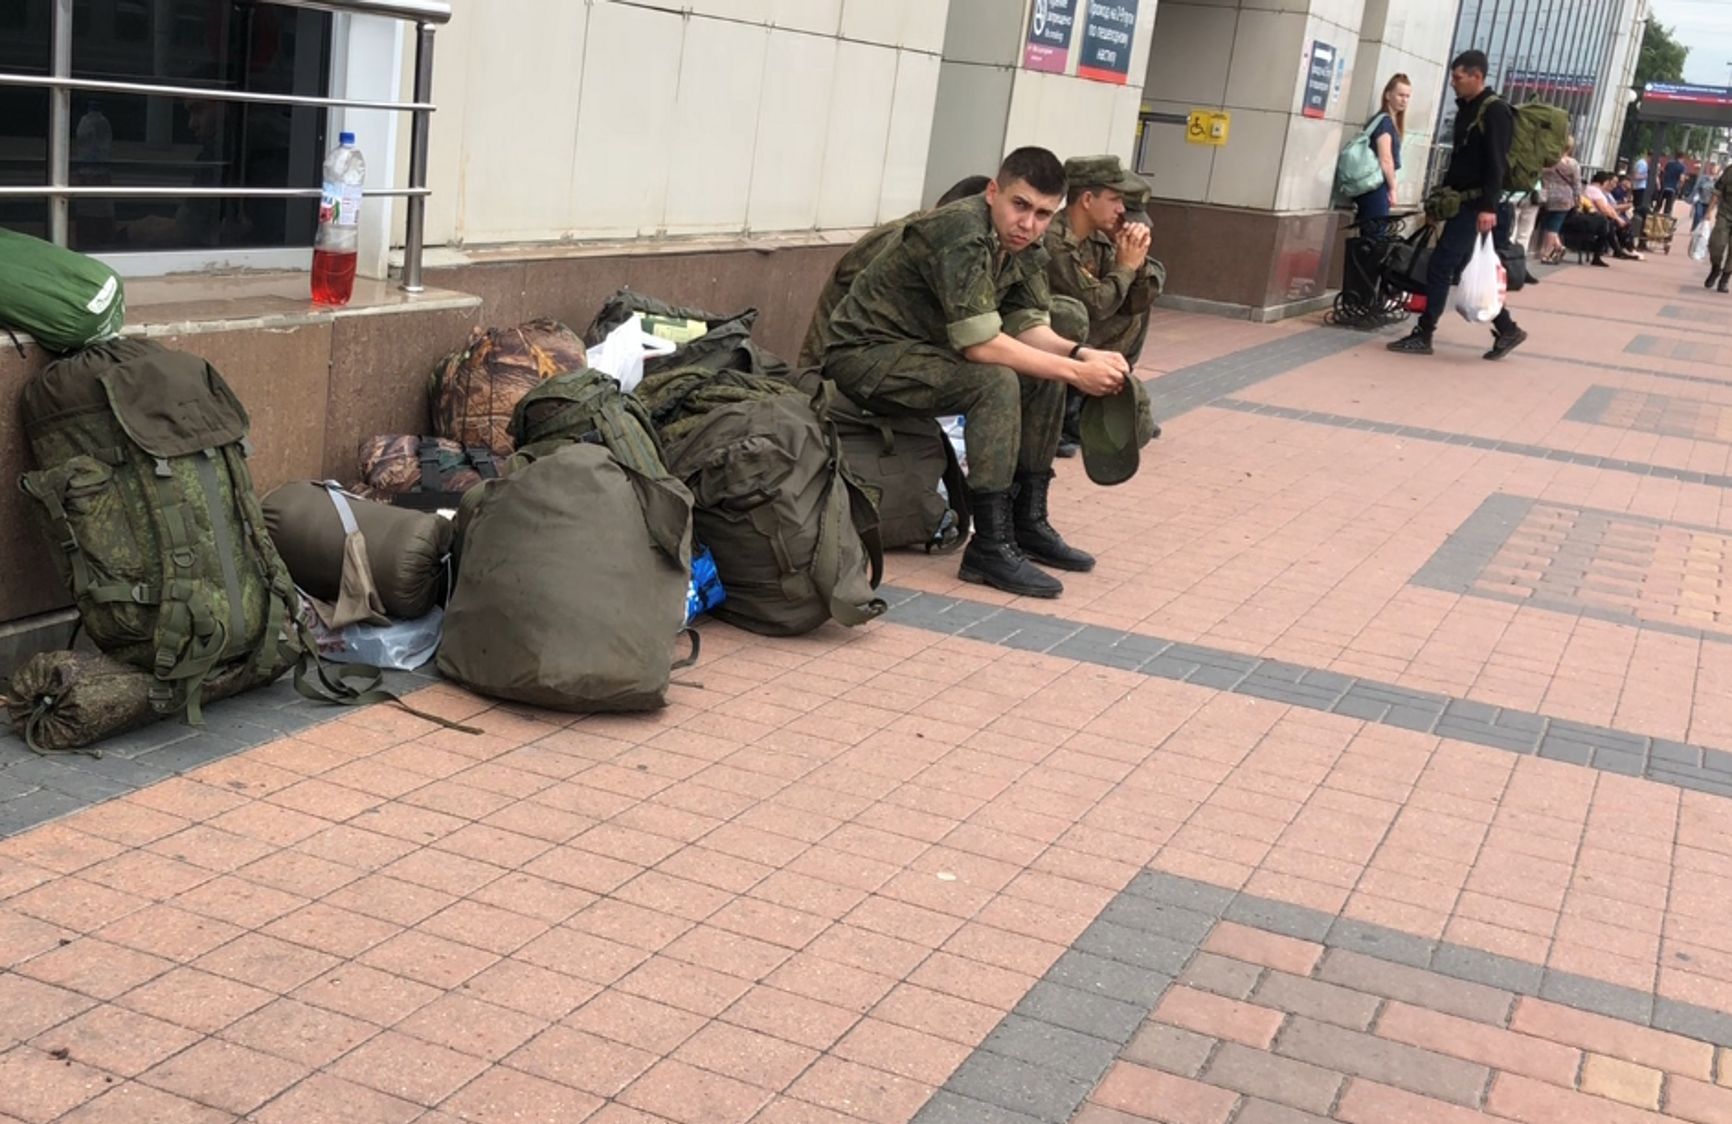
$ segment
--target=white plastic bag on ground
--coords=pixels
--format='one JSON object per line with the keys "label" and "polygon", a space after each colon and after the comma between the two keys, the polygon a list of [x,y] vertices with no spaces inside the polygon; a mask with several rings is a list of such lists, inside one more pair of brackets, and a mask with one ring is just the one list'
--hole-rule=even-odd
{"label": "white plastic bag on ground", "polygon": [[1507,274],[1496,252],[1492,233],[1482,233],[1478,237],[1474,252],[1463,272],[1456,294],[1455,308],[1469,323],[1482,323],[1492,321],[1502,311],[1507,289]]}
{"label": "white plastic bag on ground", "polygon": [[318,644],[320,658],[329,662],[361,664],[384,669],[413,670],[428,662],[436,652],[442,636],[443,609],[436,607],[423,617],[412,620],[392,620],[386,625],[355,623],[336,630],[327,629],[313,612],[307,612],[306,617]]}
{"label": "white plastic bag on ground", "polygon": [[1704,222],[1692,235],[1689,247],[1689,258],[1698,261],[1705,261],[1709,255],[1709,244],[1711,236],[1711,224]]}
{"label": "white plastic bag on ground", "polygon": [[645,357],[672,354],[677,344],[644,332],[641,313],[634,313],[619,325],[598,345],[587,350],[587,360],[591,368],[612,376],[618,381],[622,390],[630,393],[642,380]]}

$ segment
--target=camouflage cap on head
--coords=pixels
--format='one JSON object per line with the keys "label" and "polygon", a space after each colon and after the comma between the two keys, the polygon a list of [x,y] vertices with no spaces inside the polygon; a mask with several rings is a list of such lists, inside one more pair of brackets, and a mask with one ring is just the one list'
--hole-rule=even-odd
{"label": "camouflage cap on head", "polygon": [[1119,157],[1107,154],[1071,158],[1065,162],[1064,169],[1071,190],[1091,188],[1109,188],[1127,195],[1138,190],[1148,191],[1142,180],[1125,169]]}

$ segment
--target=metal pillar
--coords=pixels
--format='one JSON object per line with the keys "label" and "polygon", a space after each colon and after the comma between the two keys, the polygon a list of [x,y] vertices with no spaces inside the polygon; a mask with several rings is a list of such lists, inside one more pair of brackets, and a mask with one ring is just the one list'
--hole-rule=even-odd
{"label": "metal pillar", "polygon": [[[70,186],[71,137],[72,132],[71,91],[63,87],[56,87],[49,90],[48,152],[49,182],[52,187],[63,188]],[[72,75],[72,18],[73,0],[53,0],[51,31],[51,74],[55,79],[69,79]],[[49,196],[49,240],[60,246],[68,245],[70,232],[70,200],[64,195]]]}
{"label": "metal pillar", "polygon": [[[409,293],[420,292],[424,289],[422,275],[426,198],[421,195],[411,195],[406,202],[405,243],[402,288]],[[426,109],[417,109],[412,116],[409,161],[409,188],[424,189],[428,177],[430,114]],[[413,100],[424,105],[431,101],[434,51],[434,28],[430,23],[417,23]]]}

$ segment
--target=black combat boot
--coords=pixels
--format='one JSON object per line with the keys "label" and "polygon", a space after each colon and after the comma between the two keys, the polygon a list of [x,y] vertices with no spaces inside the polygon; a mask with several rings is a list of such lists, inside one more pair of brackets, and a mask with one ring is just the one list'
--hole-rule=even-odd
{"label": "black combat boot", "polygon": [[1710,271],[1704,283],[1704,289],[1713,289],[1719,277],[1720,271],[1716,268],[1711,267]]}
{"label": "black combat boot", "polygon": [[1716,288],[1716,291],[1720,293],[1727,293],[1729,290],[1729,280],[1732,280],[1732,270],[1722,270],[1720,274]]}
{"label": "black combat boot", "polygon": [[963,553],[959,574],[963,581],[988,585],[1018,595],[1054,599],[1063,592],[1062,583],[1031,564],[1014,539],[1011,491],[971,492],[970,503],[974,532]]}
{"label": "black combat boot", "polygon": [[1015,537],[1018,546],[1036,563],[1072,572],[1089,572],[1095,565],[1095,557],[1069,546],[1048,521],[1048,493],[1055,473],[1049,470],[1042,473],[1020,472],[1016,475],[1013,506]]}

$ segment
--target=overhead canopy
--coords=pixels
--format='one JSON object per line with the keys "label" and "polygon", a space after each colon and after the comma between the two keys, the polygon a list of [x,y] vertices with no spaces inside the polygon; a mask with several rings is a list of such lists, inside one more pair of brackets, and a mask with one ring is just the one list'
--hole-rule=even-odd
{"label": "overhead canopy", "polygon": [[1722,87],[1650,83],[1644,88],[1638,107],[1641,119],[1646,122],[1669,122],[1694,125],[1732,127],[1732,88]]}

